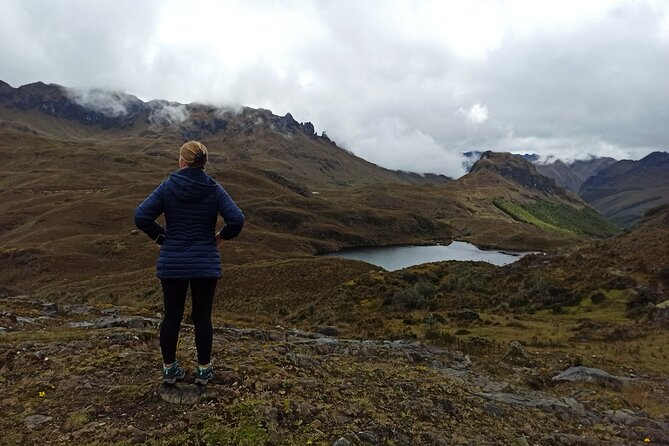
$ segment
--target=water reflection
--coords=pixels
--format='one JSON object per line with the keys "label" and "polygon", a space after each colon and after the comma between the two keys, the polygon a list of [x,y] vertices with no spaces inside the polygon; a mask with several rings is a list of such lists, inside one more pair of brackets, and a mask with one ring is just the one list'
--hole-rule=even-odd
{"label": "water reflection", "polygon": [[327,256],[340,257],[350,259],[359,260],[379,266],[387,270],[392,271],[424,263],[450,260],[465,261],[482,261],[500,266],[515,262],[529,252],[515,252],[491,250],[483,250],[472,244],[464,242],[455,241],[448,245],[416,246],[374,247],[354,249],[325,254]]}

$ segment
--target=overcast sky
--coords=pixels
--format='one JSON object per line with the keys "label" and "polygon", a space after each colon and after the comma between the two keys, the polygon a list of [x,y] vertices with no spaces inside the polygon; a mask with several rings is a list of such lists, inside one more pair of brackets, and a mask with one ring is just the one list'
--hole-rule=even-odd
{"label": "overcast sky", "polygon": [[15,87],[38,80],[73,87],[99,87],[124,91],[146,100],[160,98],[187,103],[194,101],[218,104],[240,104],[271,109],[275,114],[291,113],[299,121],[309,121],[343,146],[366,159],[389,168],[444,173],[455,177],[463,173],[459,153],[470,150],[530,152],[570,159],[591,154],[636,159],[656,149],[669,150],[669,0],[645,1],[586,0],[568,1],[402,1],[376,0],[270,1],[0,0],[0,78]]}

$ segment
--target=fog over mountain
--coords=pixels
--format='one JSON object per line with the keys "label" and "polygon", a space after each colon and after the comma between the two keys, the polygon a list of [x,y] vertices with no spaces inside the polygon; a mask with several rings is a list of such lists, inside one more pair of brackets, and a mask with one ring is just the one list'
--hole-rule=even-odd
{"label": "fog over mountain", "polygon": [[[462,153],[477,149],[537,154],[569,161],[594,155],[638,159],[651,152],[669,147],[669,90],[666,79],[669,66],[669,2],[657,1],[534,2],[530,1],[415,2],[293,1],[213,2],[141,1],[69,2],[0,0],[0,38],[12,44],[0,46],[0,78],[16,86],[40,80],[76,88],[81,102],[92,104],[100,99],[86,89],[94,87],[123,91],[145,100],[162,99],[184,103],[196,101],[220,105],[262,107],[281,115],[289,112],[299,121],[307,121],[359,156],[391,169],[443,173],[455,177],[464,173]],[[181,120],[184,112],[175,104],[158,119]],[[110,113],[123,112],[114,105],[107,105]]]}

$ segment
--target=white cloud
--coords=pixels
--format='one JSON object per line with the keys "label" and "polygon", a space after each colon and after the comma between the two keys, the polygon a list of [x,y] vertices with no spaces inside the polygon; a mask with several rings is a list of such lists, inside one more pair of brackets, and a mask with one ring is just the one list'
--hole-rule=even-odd
{"label": "white cloud", "polygon": [[463,115],[468,123],[473,126],[477,126],[487,121],[488,117],[488,108],[484,105],[476,103],[467,110],[463,108],[459,108],[459,113]]}
{"label": "white cloud", "polygon": [[[369,161],[379,164],[391,169],[421,172],[439,172],[452,177],[458,177],[464,174],[463,161],[461,154],[450,151],[436,142],[431,136],[420,131],[409,127],[406,122],[396,118],[388,118],[376,122],[371,129],[367,129],[359,135],[353,138],[356,145],[356,151],[363,151]],[[345,148],[348,143],[344,142]]]}
{"label": "white cloud", "polygon": [[[289,112],[299,121],[308,121],[358,155],[391,168],[427,170],[455,175],[453,166],[462,151],[482,149],[512,150],[568,157],[580,153],[616,154],[637,158],[652,150],[669,148],[669,92],[665,78],[669,68],[669,2],[662,0],[567,0],[559,2],[538,2],[531,0],[430,0],[398,1],[382,0],[325,2],[301,0],[212,1],[100,1],[0,0],[0,39],[13,44],[0,46],[0,78],[15,86],[39,80],[80,88],[97,87],[131,92],[145,100],[160,98],[172,101],[213,103],[239,109],[239,104],[270,109],[279,116]],[[121,112],[126,105],[91,95],[78,98],[112,114]]]}

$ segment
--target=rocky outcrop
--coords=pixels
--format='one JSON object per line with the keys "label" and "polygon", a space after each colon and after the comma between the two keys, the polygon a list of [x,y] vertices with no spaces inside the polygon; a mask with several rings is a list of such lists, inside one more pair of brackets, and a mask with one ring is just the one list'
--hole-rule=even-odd
{"label": "rocky outcrop", "polygon": [[309,122],[301,123],[297,122],[289,112],[284,116],[273,116],[271,122],[274,128],[280,132],[290,134],[301,133],[311,138],[317,138],[313,124]]}
{"label": "rocky outcrop", "polygon": [[6,107],[27,110],[36,109],[41,112],[56,117],[75,121],[88,126],[98,125],[104,129],[132,127],[136,119],[144,110],[144,103],[134,96],[116,92],[106,92],[92,99],[90,98],[83,99],[60,85],[37,82],[14,89],[4,84],[0,92],[0,103]]}
{"label": "rocky outcrop", "polygon": [[470,174],[475,174],[482,171],[492,171],[507,179],[513,181],[526,188],[560,196],[565,198],[569,198],[564,189],[557,185],[554,180],[543,175],[537,170],[536,166],[526,160],[521,156],[508,153],[500,153],[488,151],[483,153],[478,161],[471,168]]}

